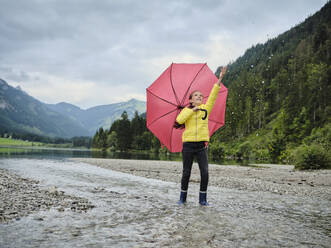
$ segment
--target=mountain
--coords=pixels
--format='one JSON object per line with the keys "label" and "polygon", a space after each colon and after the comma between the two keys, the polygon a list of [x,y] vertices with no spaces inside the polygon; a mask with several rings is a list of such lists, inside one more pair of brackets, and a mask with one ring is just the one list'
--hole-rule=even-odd
{"label": "mountain", "polygon": [[78,123],[82,126],[84,126],[84,125],[81,121],[81,117],[84,116],[84,110],[72,104],[64,102],[60,102],[62,103],[52,104],[46,104],[47,107],[52,110],[62,115],[66,116],[72,120]]}
{"label": "mountain", "polygon": [[75,136],[92,136],[100,127],[109,128],[113,121],[119,118],[124,111],[127,111],[129,118],[133,118],[135,111],[142,113],[146,111],[146,102],[131,99],[131,101],[93,107],[85,110],[71,104],[63,102],[56,104],[45,104],[30,96],[19,87],[15,88],[9,85],[4,80],[0,79],[0,134],[7,132],[30,133],[36,134],[44,136],[59,137],[69,138]]}
{"label": "mountain", "polygon": [[53,110],[57,112],[70,118],[86,128],[89,132],[89,135],[94,135],[96,131],[101,127],[109,129],[113,121],[120,118],[123,112],[126,111],[130,119],[134,116],[135,110],[140,114],[146,111],[146,102],[135,100],[137,99],[131,99],[130,101],[117,103],[106,105],[102,105],[83,110],[78,107],[68,103],[48,104],[47,106]]}
{"label": "mountain", "polygon": [[[238,155],[249,148],[251,156],[258,158],[263,157],[271,157],[275,163],[281,160],[288,161],[294,148],[299,146],[308,140],[309,135],[314,135],[322,130],[330,130],[331,118],[331,4],[329,0],[319,11],[298,25],[263,44],[254,45],[235,61],[228,66],[228,71],[223,80],[228,89],[228,97],[226,113],[226,125],[213,137],[214,141],[226,144],[229,148],[226,152],[238,151]],[[218,68],[215,74],[219,74],[221,68]]]}
{"label": "mountain", "polygon": [[22,132],[54,137],[67,137],[87,135],[88,131],[81,125],[70,118],[50,109],[45,104],[30,96],[19,88],[19,87],[15,88],[9,85],[4,80],[0,79],[0,133],[9,132]]}

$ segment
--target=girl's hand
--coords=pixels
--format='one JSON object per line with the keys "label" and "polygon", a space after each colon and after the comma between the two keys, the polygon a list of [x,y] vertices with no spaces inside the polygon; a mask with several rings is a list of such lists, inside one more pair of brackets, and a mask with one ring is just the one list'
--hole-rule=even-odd
{"label": "girl's hand", "polygon": [[224,66],[221,71],[219,77],[219,78],[217,82],[217,83],[220,87],[220,83],[221,83],[224,76],[226,72],[227,68],[227,66]]}

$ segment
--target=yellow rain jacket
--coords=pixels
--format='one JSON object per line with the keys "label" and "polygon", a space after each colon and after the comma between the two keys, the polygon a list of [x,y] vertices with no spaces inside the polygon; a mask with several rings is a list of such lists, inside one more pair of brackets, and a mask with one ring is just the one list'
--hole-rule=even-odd
{"label": "yellow rain jacket", "polygon": [[205,111],[198,111],[194,112],[192,109],[185,107],[180,113],[175,120],[180,124],[185,124],[185,130],[182,136],[182,142],[190,142],[209,141],[210,137],[209,136],[208,121],[209,115],[211,112],[217,98],[218,93],[221,87],[215,84],[211,91],[206,104],[201,104],[198,108],[207,110],[207,117],[205,120],[201,119],[205,116]]}

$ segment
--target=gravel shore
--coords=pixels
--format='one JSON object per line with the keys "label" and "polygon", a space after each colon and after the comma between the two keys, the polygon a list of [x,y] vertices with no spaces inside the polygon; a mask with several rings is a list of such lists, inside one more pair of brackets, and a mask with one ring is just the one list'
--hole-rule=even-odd
{"label": "gravel shore", "polygon": [[[263,164],[247,166],[234,166],[209,164],[209,185],[233,189],[253,191],[270,192],[281,195],[286,194],[321,198],[331,200],[331,170],[305,171],[300,171],[294,170],[294,167],[290,165],[277,165]],[[79,158],[72,158],[73,161],[86,163],[100,167],[144,177],[173,182],[180,183],[182,170],[182,162],[167,161],[133,160],[111,159]],[[200,176],[198,166],[196,163],[193,165],[190,183],[200,183]]]}
{"label": "gravel shore", "polygon": [[[55,208],[59,211],[86,211],[94,207],[93,205],[89,203],[87,199],[82,198],[65,194],[63,191],[59,191],[54,187],[46,189],[40,186],[38,181],[29,179],[23,178],[5,169],[0,169],[0,223],[7,223],[11,220],[18,220],[22,217],[41,210],[46,210],[51,208]],[[38,220],[42,221],[44,219],[40,218]]]}
{"label": "gravel shore", "polygon": [[[212,186],[248,191],[269,192],[281,195],[292,195],[319,198],[331,201],[331,170],[307,171],[296,171],[291,165],[272,165],[234,166],[209,164],[209,185]],[[59,211],[87,211],[94,207],[87,199],[66,194],[62,191],[57,190],[55,187],[46,188],[40,185],[38,181],[29,179],[23,178],[5,169],[0,169],[0,223],[7,223],[11,220],[17,220],[32,213],[53,208]],[[178,187],[180,187],[182,168],[182,162],[166,161],[107,159],[81,158],[73,158],[69,160],[77,162],[81,162],[100,167],[143,177],[178,183]],[[199,166],[195,163],[193,167],[190,182],[192,184],[200,184]]]}

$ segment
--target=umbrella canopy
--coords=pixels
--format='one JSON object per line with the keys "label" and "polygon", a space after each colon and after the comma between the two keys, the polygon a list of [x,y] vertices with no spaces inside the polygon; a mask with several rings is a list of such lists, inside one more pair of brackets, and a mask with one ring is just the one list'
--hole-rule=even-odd
{"label": "umbrella canopy", "polygon": [[[182,137],[183,129],[175,129],[173,126],[177,116],[184,107],[189,106],[189,94],[195,90],[199,90],[203,94],[204,98],[203,104],[205,104],[212,88],[218,79],[206,64],[178,64],[172,63],[147,89],[147,127],[159,140],[161,144],[166,146],[170,152],[180,152],[182,149]],[[228,90],[225,86],[221,84],[221,88],[214,106],[209,116],[209,130],[210,136],[219,128],[223,126],[225,121],[225,110],[227,94]]]}

